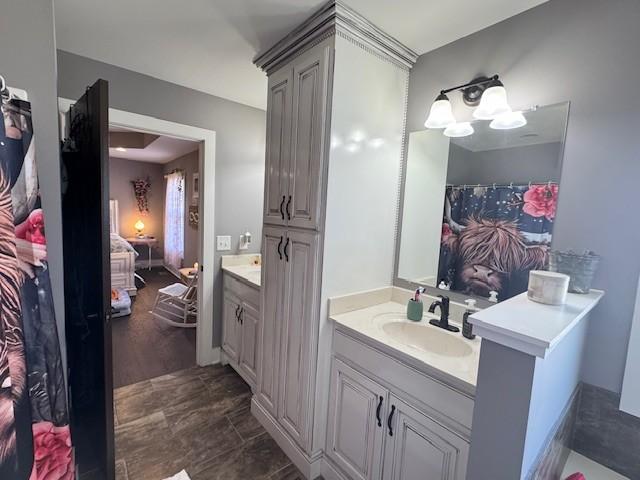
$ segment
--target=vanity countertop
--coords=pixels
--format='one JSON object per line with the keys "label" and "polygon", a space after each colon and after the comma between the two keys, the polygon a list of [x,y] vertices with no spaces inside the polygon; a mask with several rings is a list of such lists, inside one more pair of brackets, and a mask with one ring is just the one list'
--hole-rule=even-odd
{"label": "vanity countertop", "polygon": [[487,309],[478,311],[470,317],[470,321],[474,326],[474,330],[484,338],[520,351],[543,358],[595,307],[603,296],[605,292],[598,290],[592,290],[587,294],[578,294],[568,293],[566,304],[555,306],[538,303],[528,299],[526,292],[499,303]]}
{"label": "vanity countertop", "polygon": [[239,280],[249,284],[248,285],[260,288],[261,284],[261,259],[259,254],[249,254],[245,255],[228,255],[222,256],[222,270],[228,273]]}
{"label": "vanity countertop", "polygon": [[[332,299],[335,305],[330,306],[330,317],[339,329],[345,329],[354,336],[438,380],[474,397],[477,377],[481,339],[468,340],[459,333],[449,332],[429,324],[429,320],[437,316],[425,312],[422,322],[414,322],[406,319],[406,303],[401,303],[401,299],[410,297],[412,292],[404,291],[404,295],[398,295],[399,288],[391,287],[375,291],[383,294],[371,296],[371,292]],[[420,348],[415,341],[416,332],[421,332],[432,338],[433,342],[430,349]],[[359,295],[369,296],[368,301],[382,301],[366,306],[367,301],[350,298]],[[334,308],[336,303],[340,303],[339,308]],[[348,311],[341,312],[346,305]],[[388,292],[388,298],[383,298]]]}

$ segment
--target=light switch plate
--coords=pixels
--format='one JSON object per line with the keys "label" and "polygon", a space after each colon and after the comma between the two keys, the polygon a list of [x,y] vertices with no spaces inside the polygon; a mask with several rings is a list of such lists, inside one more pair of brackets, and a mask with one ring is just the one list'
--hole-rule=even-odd
{"label": "light switch plate", "polygon": [[228,236],[217,236],[217,250],[220,251],[226,251],[231,250],[231,236],[226,235]]}

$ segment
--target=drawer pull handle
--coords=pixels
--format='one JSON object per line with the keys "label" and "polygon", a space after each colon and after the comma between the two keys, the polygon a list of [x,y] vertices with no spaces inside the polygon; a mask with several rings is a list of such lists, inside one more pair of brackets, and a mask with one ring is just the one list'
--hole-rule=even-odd
{"label": "drawer pull handle", "polygon": [[277,248],[280,260],[282,260],[283,257],[281,249],[283,241],[283,236],[281,236]]}
{"label": "drawer pull handle", "polygon": [[238,319],[241,325],[243,325],[243,316],[244,308],[241,308],[239,312]]}
{"label": "drawer pull handle", "polygon": [[290,242],[290,240],[287,236],[287,240],[284,247],[284,254],[287,262],[289,262],[289,258],[288,249]]}
{"label": "drawer pull handle", "polygon": [[239,321],[239,313],[240,305],[237,305],[236,307],[235,314],[236,320]]}
{"label": "drawer pull handle", "polygon": [[282,220],[284,220],[285,216],[283,208],[284,207],[284,203],[286,199],[286,197],[284,194],[282,197],[281,203],[279,208],[279,212],[280,210]]}
{"label": "drawer pull handle", "polygon": [[376,411],[376,416],[378,427],[381,427],[382,425],[382,421],[380,416],[382,404],[383,402],[383,397],[381,396],[379,396],[379,402]]}
{"label": "drawer pull handle", "polygon": [[288,200],[286,204],[286,208],[287,218],[289,220],[291,220],[290,206],[292,201],[292,197],[293,196],[289,195]]}
{"label": "drawer pull handle", "polygon": [[392,421],[395,410],[395,405],[392,405],[391,409],[387,422],[389,436],[393,436]]}

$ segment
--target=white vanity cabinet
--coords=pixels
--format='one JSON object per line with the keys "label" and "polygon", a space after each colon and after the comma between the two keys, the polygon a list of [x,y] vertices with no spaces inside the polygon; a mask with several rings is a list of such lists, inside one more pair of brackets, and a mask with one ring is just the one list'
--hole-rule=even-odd
{"label": "white vanity cabinet", "polygon": [[263,288],[262,292],[263,318],[260,341],[262,348],[260,354],[257,395],[261,403],[295,442],[303,449],[309,449],[311,418],[308,406],[312,387],[314,326],[317,321],[318,302],[316,293],[318,286],[318,242],[317,233],[264,226],[263,236]]}
{"label": "white vanity cabinet", "polygon": [[326,453],[353,480],[379,479],[382,471],[383,447],[386,415],[389,397],[388,391],[383,387],[339,360],[334,358],[331,371],[331,380]]}
{"label": "white vanity cabinet", "polygon": [[466,468],[468,459],[469,443],[395,395],[391,393],[389,412],[387,419],[387,435],[385,439],[384,460],[384,470],[383,479],[388,480],[416,480],[426,478],[430,480],[464,480],[466,476]]}
{"label": "white vanity cabinet", "polygon": [[258,358],[258,337],[260,317],[260,293],[258,288],[235,278],[226,271],[223,275],[223,318],[222,349],[225,361],[233,367],[254,390],[257,378]]}
{"label": "white vanity cabinet", "polygon": [[233,364],[238,362],[241,343],[241,330],[238,315],[240,307],[240,302],[234,294],[230,291],[225,291],[223,303],[223,331],[222,348],[229,362]]}
{"label": "white vanity cabinet", "polygon": [[[402,146],[400,132],[404,121],[408,71],[417,56],[340,2],[326,2],[310,18],[253,60],[268,76],[266,154],[262,249],[261,312],[257,385],[252,404],[252,412],[307,479],[320,475],[326,439],[326,412],[329,390],[331,358],[331,336],[326,309],[328,296],[362,290],[363,284],[387,281],[391,274],[391,249],[382,267],[369,268],[376,241],[381,248],[391,246],[395,231],[395,211],[387,206],[396,203]],[[373,239],[363,248],[361,238]],[[354,461],[354,472],[364,464]],[[343,141],[350,148],[336,148]]]}
{"label": "white vanity cabinet", "polygon": [[[325,452],[338,475],[345,479],[376,480],[465,480],[468,459],[470,424],[473,401],[399,361],[389,359],[387,355],[338,330],[334,336],[336,353],[332,359],[330,397],[327,421],[327,435]],[[411,397],[420,392],[420,403]]]}
{"label": "white vanity cabinet", "polygon": [[322,188],[323,156],[329,87],[328,78],[332,47],[326,42],[307,51],[269,76],[267,107],[267,137],[264,210],[264,223],[316,230],[320,229]]}

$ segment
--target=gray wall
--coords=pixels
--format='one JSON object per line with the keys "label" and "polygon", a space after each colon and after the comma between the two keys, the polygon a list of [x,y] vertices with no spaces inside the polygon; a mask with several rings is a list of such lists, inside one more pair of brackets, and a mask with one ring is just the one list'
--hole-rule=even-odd
{"label": "gray wall", "polygon": [[[114,66],[58,50],[58,92],[61,97],[74,99],[79,97],[89,85],[99,78],[109,81],[110,106],[113,108],[216,131],[215,230],[217,235],[232,235],[232,248],[236,250],[240,234],[249,230],[256,240],[247,253],[259,252],[260,248],[265,154],[265,112],[260,110]],[[216,252],[214,278],[214,345],[220,345],[221,328],[222,278],[219,266],[221,254],[228,254],[233,252]],[[216,245],[208,245],[204,247],[213,249]]]}
{"label": "gray wall", "polygon": [[[163,165],[159,164],[110,157],[109,164],[110,199],[118,200],[120,236],[125,238],[135,236],[136,232],[134,225],[137,220],[141,219],[145,225],[144,234],[153,236],[158,239],[158,246],[152,250],[152,258],[163,259],[163,242],[164,200],[165,184],[163,174]],[[139,212],[131,182],[138,178],[146,178],[150,179],[151,186],[148,196],[149,213],[143,217]],[[148,250],[146,246],[136,248],[140,255],[137,260],[148,259]]]}
{"label": "gray wall", "polygon": [[1,0],[0,8],[0,72],[5,78],[9,86],[21,88],[27,91],[32,107],[32,115],[35,134],[35,149],[43,207],[46,219],[46,229],[48,256],[56,317],[59,329],[63,360],[66,369],[66,352],[64,346],[64,305],[60,173],[58,138],[58,110],[56,96],[56,63],[52,0],[33,0],[27,1]]}
{"label": "gray wall", "polygon": [[[640,27],[640,3],[636,0],[553,0],[538,7],[420,57],[411,74],[409,100],[408,126],[410,131],[421,130],[427,111],[440,89],[471,80],[480,73],[499,73],[508,91],[510,102],[515,108],[571,101],[558,212],[554,233],[554,248],[582,250],[588,247],[604,257],[594,284],[608,293],[592,315],[583,371],[585,381],[616,392],[620,392],[640,263],[640,225],[637,221],[637,183],[640,178],[640,136],[637,131],[640,120],[640,96],[635,95],[640,75]],[[463,105],[459,94],[451,94],[457,119],[470,118],[471,110]]]}
{"label": "gray wall", "polygon": [[199,152],[196,150],[172,161],[164,165],[164,174],[176,169],[180,169],[184,170],[185,178],[185,205],[184,228],[184,255],[183,266],[187,267],[191,267],[198,259],[199,229],[189,224],[189,206],[192,205],[193,183],[193,174],[199,172]]}
{"label": "gray wall", "polygon": [[560,178],[560,153],[562,149],[562,144],[558,142],[474,152],[452,142],[450,146],[447,176],[447,183],[455,185],[489,184],[493,183],[500,184],[526,184],[530,182],[544,182],[551,181],[558,182]]}

